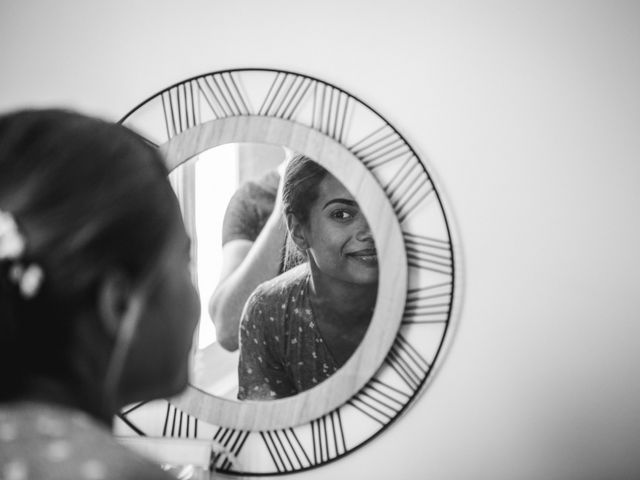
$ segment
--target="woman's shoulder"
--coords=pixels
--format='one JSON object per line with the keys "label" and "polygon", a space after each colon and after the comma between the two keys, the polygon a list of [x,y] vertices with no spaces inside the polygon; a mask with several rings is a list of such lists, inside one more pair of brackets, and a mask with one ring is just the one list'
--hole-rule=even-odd
{"label": "woman's shoulder", "polygon": [[133,452],[115,440],[108,430],[84,412],[54,405],[34,402],[17,402],[9,404],[0,404],[0,429],[2,433],[0,453],[0,464],[27,474],[24,478],[45,478],[60,479],[64,478],[143,479],[167,479],[172,478],[157,465]]}
{"label": "woman's shoulder", "polygon": [[[242,321],[244,326],[255,325],[255,328],[281,328],[286,319],[286,315],[290,308],[292,302],[301,297],[305,297],[308,283],[309,273],[307,264],[302,264],[274,278],[259,285],[250,296],[246,303]],[[271,323],[263,322],[259,319],[269,319]]]}
{"label": "woman's shoulder", "polygon": [[260,299],[270,302],[278,298],[289,298],[295,292],[306,287],[309,277],[309,269],[307,263],[303,263],[257,286],[252,295]]}

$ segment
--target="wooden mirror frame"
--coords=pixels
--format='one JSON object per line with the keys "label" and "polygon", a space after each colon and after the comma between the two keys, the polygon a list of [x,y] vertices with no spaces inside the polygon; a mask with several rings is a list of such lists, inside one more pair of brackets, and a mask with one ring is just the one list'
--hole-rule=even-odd
{"label": "wooden mirror frame", "polygon": [[174,137],[160,147],[170,169],[176,168],[195,156],[217,146],[233,143],[263,143],[280,145],[307,156],[321,164],[345,186],[356,199],[369,223],[378,252],[379,272],[378,294],[374,314],[363,340],[346,364],[330,377],[313,388],[291,397],[265,401],[237,401],[215,396],[190,385],[185,393],[171,401],[181,410],[202,420],[217,425],[255,431],[291,427],[317,418],[343,404],[365,385],[382,363],[396,336],[402,316],[407,279],[406,257],[400,227],[389,200],[370,172],[340,143],[308,127],[286,120],[277,118],[244,116],[207,121]]}

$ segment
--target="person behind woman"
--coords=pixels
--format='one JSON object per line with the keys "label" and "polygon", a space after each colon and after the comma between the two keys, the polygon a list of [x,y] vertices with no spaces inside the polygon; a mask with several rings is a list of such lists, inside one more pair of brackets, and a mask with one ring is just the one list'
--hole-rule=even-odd
{"label": "person behind woman", "polygon": [[354,198],[337,179],[321,166],[305,156],[299,155],[290,160],[285,173],[282,197],[290,238],[309,260],[258,286],[247,302],[240,325],[239,400],[262,400],[286,397],[311,388],[330,376],[345,363],[359,344],[370,322],[377,294],[378,266],[374,241],[368,224]]}
{"label": "person behind woman", "polygon": [[222,266],[219,282],[210,299],[208,307],[209,315],[215,326],[217,340],[224,349],[235,352],[238,348],[239,328],[242,311],[248,297],[259,284],[275,277],[282,271],[282,253],[287,235],[281,205],[279,187],[281,180],[279,171],[274,170],[255,181],[244,182],[232,196],[224,216],[222,231]]}
{"label": "person behind woman", "polygon": [[132,132],[121,126],[62,110],[18,111],[0,117],[0,379],[0,478],[172,478],[165,471],[119,445],[109,434],[112,418],[124,405],[178,394],[188,383],[188,358],[199,311],[199,301],[189,273],[189,241],[160,154]]}

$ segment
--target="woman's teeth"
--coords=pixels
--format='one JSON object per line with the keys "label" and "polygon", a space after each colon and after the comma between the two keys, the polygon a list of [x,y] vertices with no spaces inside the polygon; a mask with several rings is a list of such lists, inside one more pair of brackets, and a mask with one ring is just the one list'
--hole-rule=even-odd
{"label": "woman's teeth", "polygon": [[368,253],[370,252],[363,253],[357,252],[349,255],[353,257],[353,258],[365,263],[370,263],[377,262],[377,255],[374,251],[374,253]]}

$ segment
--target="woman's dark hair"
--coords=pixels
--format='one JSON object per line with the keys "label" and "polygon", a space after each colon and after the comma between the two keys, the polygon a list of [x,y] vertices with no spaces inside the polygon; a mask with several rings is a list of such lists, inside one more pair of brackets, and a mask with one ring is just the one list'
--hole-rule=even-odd
{"label": "woman's dark hair", "polygon": [[3,380],[1,398],[18,393],[24,378],[34,374],[65,378],[70,359],[66,358],[72,323],[78,312],[95,304],[97,287],[106,273],[118,268],[135,280],[142,278],[156,262],[168,240],[170,215],[175,207],[175,200],[166,177],[168,173],[157,150],[144,142],[139,136],[122,126],[63,110],[27,110],[0,116],[0,210],[11,213],[28,243],[23,258],[24,262],[38,264],[44,272],[44,281],[34,298],[25,299],[15,285],[8,280],[8,261],[0,261],[0,376]]}
{"label": "woman's dark hair", "polygon": [[289,161],[285,173],[282,194],[282,198],[285,214],[293,213],[301,223],[307,223],[311,207],[317,198],[319,185],[329,172],[318,163],[303,155],[298,154]]}
{"label": "woman's dark hair", "polygon": [[[299,153],[288,162],[283,181],[282,197],[284,213],[294,215],[298,221],[304,224],[308,222],[311,207],[318,197],[320,184],[329,172],[318,163]],[[284,266],[283,270],[287,270],[304,261],[305,257],[299,250],[288,235],[285,251]]]}

